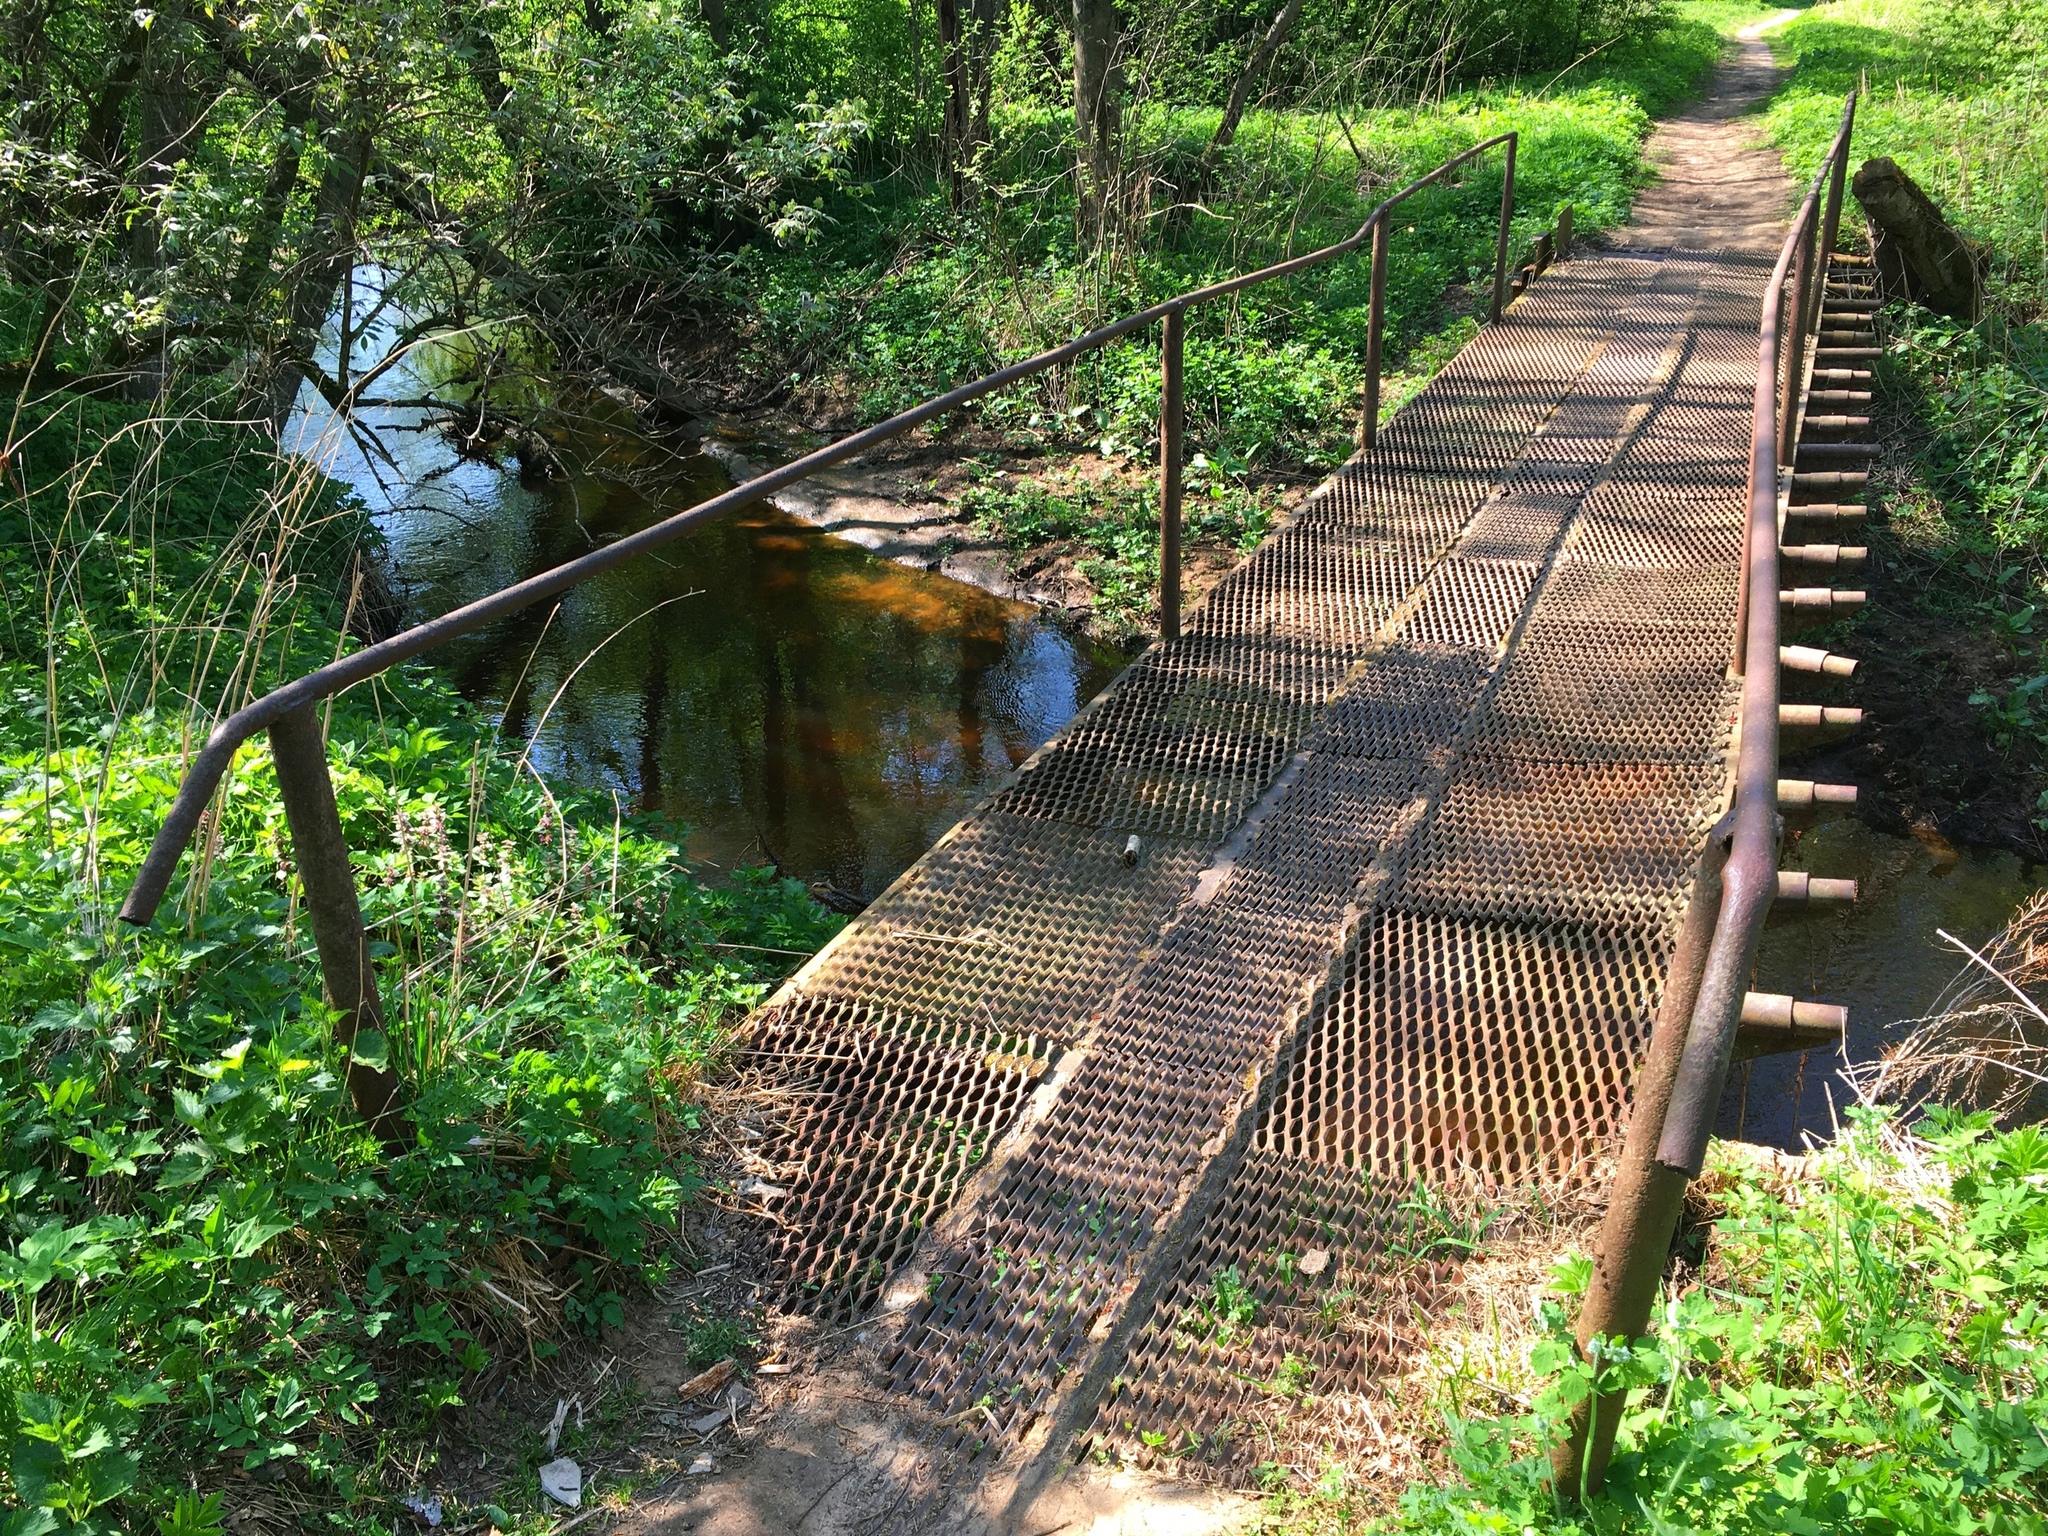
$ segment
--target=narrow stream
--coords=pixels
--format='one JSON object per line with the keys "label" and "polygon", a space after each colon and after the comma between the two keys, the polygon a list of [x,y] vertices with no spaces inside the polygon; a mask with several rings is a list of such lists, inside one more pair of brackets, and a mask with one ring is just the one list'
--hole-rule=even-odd
{"label": "narrow stream", "polygon": [[[550,779],[614,797],[627,812],[657,812],[686,829],[689,856],[719,869],[765,863],[864,900],[876,895],[1114,676],[1124,657],[1060,627],[1033,607],[889,561],[762,506],[696,530],[667,547],[435,653],[464,694],[501,722],[508,741],[530,741],[533,765]],[[613,541],[728,488],[725,470],[709,457],[687,458],[659,475],[537,477],[463,458],[412,409],[365,411],[364,431],[344,436],[308,389],[301,402],[300,449],[365,497],[387,542],[389,566],[411,622],[434,616]],[[429,394],[434,359],[422,348],[387,376],[392,397]],[[364,357],[379,356],[386,325],[364,341]]]}

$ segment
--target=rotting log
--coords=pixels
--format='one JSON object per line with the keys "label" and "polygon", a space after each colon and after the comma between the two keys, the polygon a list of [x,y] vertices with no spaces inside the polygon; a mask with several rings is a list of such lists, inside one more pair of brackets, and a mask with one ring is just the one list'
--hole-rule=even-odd
{"label": "rotting log", "polygon": [[1980,316],[1987,263],[1983,250],[1950,226],[1933,200],[1888,156],[1867,161],[1854,175],[1853,192],[1868,217],[1875,266],[1884,292],[1889,296],[1909,298],[1939,312],[1971,321]]}

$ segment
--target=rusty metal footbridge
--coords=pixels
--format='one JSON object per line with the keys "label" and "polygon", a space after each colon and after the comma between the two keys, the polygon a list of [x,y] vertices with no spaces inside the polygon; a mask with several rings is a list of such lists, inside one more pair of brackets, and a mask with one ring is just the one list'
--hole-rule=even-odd
{"label": "rusty metal footbridge", "polygon": [[[1862,600],[1832,575],[1856,564],[1872,343],[1868,267],[1835,249],[1852,109],[1781,250],[1572,249],[1568,222],[1509,273],[1514,136],[1475,146],[1418,187],[1499,148],[1507,156],[1489,325],[1384,425],[1376,399],[1386,250],[1398,193],[1349,242],[1142,312],[831,447],[674,520],[309,676],[224,721],[198,760],[125,913],[147,922],[234,748],[271,730],[329,987],[350,1029],[378,1009],[311,706],[320,698],[992,390],[1154,323],[1166,347],[1162,450],[1165,634],[785,986],[752,1022],[744,1058],[794,1105],[763,1153],[780,1170],[768,1228],[778,1302],[834,1328],[865,1322],[872,1366],[930,1434],[967,1457],[1092,1446],[1195,1457],[1235,1476],[1272,1457],[1275,1383],[1357,1394],[1402,1366],[1461,1249],[1443,1238],[1513,1190],[1614,1179],[1589,1327],[1640,1333],[1685,1178],[1697,1173],[1731,1059],[1833,1041],[1842,1013],[1752,986],[1757,931],[1772,902],[1850,897],[1848,883],[1777,872],[1781,821],[1854,792],[1780,777],[1780,742],[1854,725],[1853,708],[1780,698],[1780,674],[1822,685],[1854,663],[1781,640],[1781,626],[1838,616]],[[1362,450],[1201,603],[1179,611],[1179,344],[1188,307],[1371,247],[1374,322]],[[391,1124],[401,1085],[364,1073],[351,1083],[363,1112]]]}

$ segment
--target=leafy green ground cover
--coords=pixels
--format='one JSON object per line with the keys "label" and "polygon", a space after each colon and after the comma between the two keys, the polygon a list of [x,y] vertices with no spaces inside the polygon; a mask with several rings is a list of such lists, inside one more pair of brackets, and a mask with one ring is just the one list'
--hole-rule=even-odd
{"label": "leafy green ground cover", "polygon": [[[1705,1184],[1719,1210],[1699,1277],[1662,1298],[1653,1335],[1602,1357],[1598,1389],[1630,1393],[1607,1488],[1582,1504],[1562,1504],[1549,1490],[1547,1448],[1595,1378],[1572,1344],[1568,1314],[1590,1268],[1576,1256],[1558,1263],[1523,1379],[1466,1384],[1443,1403],[1453,1477],[1409,1489],[1393,1513],[1374,1519],[1334,1474],[1321,1495],[1277,1498],[1265,1519],[1267,1532],[1491,1533],[1556,1536],[1942,1533],[2031,1536],[2048,1529],[2048,1135],[2033,1127],[1993,1134],[1982,1117],[1933,1112],[1905,1136],[1884,1114],[1857,1111],[1839,1143],[1809,1161],[1796,1179],[1763,1177],[1753,1163],[1723,1155]],[[1518,1406],[1497,1416],[1470,1407],[1505,1398]]]}
{"label": "leafy green ground cover", "polygon": [[690,1084],[715,1058],[726,1023],[772,979],[731,944],[809,951],[833,924],[798,886],[761,879],[711,890],[684,869],[674,839],[542,783],[430,672],[406,668],[336,701],[329,726],[340,811],[354,849],[391,1029],[357,1053],[393,1063],[411,1088],[416,1141],[388,1158],[347,1109],[266,751],[245,749],[205,837],[150,930],[126,932],[113,916],[192,745],[187,705],[239,700],[336,655],[358,515],[250,435],[61,396],[18,417],[0,522],[0,1094],[0,1492],[7,1535],[119,1529],[197,1536],[221,1520],[204,1496],[237,1474],[287,1481],[307,1511],[391,1527],[398,1470],[431,1464],[438,1424],[501,1374],[622,1316],[628,1300],[688,1258],[676,1219],[698,1190]]}

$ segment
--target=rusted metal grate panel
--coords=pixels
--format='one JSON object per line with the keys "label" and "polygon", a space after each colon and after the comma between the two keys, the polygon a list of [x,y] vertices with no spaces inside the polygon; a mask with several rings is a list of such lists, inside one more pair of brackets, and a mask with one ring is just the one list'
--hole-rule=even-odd
{"label": "rusted metal grate panel", "polygon": [[936,1022],[992,1031],[1029,1031],[1068,1040],[1131,966],[1208,858],[1206,845],[1160,838],[1143,841],[1127,865],[1124,834],[992,810],[966,824],[910,871],[885,902],[876,904],[836,947],[831,965],[805,983],[805,996],[844,998]]}
{"label": "rusted metal grate panel", "polygon": [[1473,751],[1502,757],[1600,763],[1715,761],[1726,751],[1738,693],[1727,672],[1727,628],[1555,621],[1545,618],[1534,621],[1506,664],[1473,734]]}
{"label": "rusted metal grate panel", "polygon": [[793,1110],[763,1151],[787,1194],[757,1196],[772,1212],[767,1239],[781,1277],[780,1305],[842,1321],[871,1305],[887,1275],[906,1260],[926,1222],[949,1206],[960,1187],[1016,1119],[1033,1087],[1049,1066],[1050,1043],[1033,1036],[948,1026],[875,1009],[857,1000],[805,1000],[770,1011],[755,1027],[742,1068],[766,1069]]}
{"label": "rusted metal grate panel", "polygon": [[1696,850],[1722,809],[1726,781],[1723,767],[1665,763],[1567,762],[1477,758],[1460,765],[1426,842],[1406,871],[1393,901],[1403,908],[1463,916],[1542,921],[1553,917],[1654,928],[1679,916]]}

